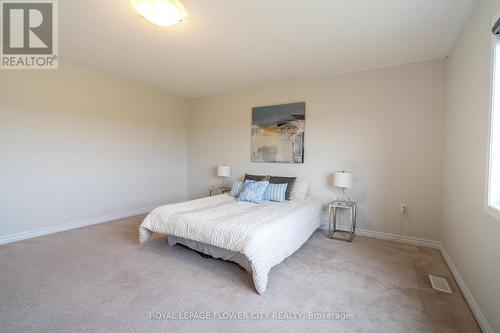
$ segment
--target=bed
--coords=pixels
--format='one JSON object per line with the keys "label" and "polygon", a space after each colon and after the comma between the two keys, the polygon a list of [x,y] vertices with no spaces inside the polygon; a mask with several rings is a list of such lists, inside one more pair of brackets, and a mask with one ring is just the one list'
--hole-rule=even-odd
{"label": "bed", "polygon": [[301,247],[321,224],[323,217],[323,208],[320,201],[311,197],[283,202],[266,201],[259,204],[238,201],[233,197],[225,194],[174,204],[159,207],[148,214],[139,228],[139,237],[140,243],[147,241],[153,232],[167,235],[169,244],[174,245],[178,243],[213,257],[235,262],[252,274],[256,291],[260,294],[265,292],[270,270]]}

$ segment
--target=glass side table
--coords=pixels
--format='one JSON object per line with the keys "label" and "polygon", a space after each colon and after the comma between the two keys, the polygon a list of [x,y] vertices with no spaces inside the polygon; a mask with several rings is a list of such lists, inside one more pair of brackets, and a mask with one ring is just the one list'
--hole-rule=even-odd
{"label": "glass side table", "polygon": [[[328,237],[332,239],[336,239],[350,242],[354,239],[356,224],[356,203],[351,201],[340,201],[336,200],[329,204],[329,230]],[[349,230],[341,229],[343,230],[337,229],[337,216],[340,210],[350,210],[350,223],[351,225]]]}
{"label": "glass side table", "polygon": [[230,189],[232,188],[221,186],[214,185],[209,188],[209,196],[211,196],[228,193],[232,190]]}

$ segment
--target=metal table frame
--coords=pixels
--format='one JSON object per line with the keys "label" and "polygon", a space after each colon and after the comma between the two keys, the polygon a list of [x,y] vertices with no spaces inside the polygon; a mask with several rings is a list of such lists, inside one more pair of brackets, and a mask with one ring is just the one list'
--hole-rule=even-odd
{"label": "metal table frame", "polygon": [[[351,201],[337,201],[337,200],[329,204],[329,230],[328,237],[332,239],[336,239],[350,242],[354,239],[356,224],[356,203]],[[351,226],[350,230],[341,230],[337,229],[337,214],[340,209],[349,209],[350,211]],[[337,234],[347,234],[348,238],[336,236]]]}
{"label": "metal table frame", "polygon": [[[231,188],[223,186],[213,185],[209,187],[209,196],[214,196],[212,195],[228,193],[231,191]],[[215,193],[218,192],[220,193]]]}

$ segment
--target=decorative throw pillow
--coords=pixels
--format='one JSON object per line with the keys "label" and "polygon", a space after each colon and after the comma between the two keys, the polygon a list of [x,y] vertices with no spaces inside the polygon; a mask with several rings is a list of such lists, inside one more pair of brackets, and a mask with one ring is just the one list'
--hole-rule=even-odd
{"label": "decorative throw pillow", "polygon": [[260,181],[264,181],[269,180],[269,177],[271,176],[265,175],[257,175],[245,174],[244,181],[249,180]]}
{"label": "decorative throw pillow", "polygon": [[280,184],[287,183],[288,185],[287,187],[285,196],[286,200],[290,200],[290,195],[293,188],[294,184],[296,180],[296,177],[281,177],[271,176],[269,180],[270,183],[273,184]]}
{"label": "decorative throw pillow", "polygon": [[269,184],[269,181],[245,181],[243,189],[237,199],[239,201],[245,201],[257,203],[261,203],[263,199],[263,196]]}
{"label": "decorative throw pillow", "polygon": [[285,197],[286,191],[288,184],[284,183],[285,184],[271,184],[271,182],[268,186],[266,191],[264,195],[264,200],[274,201],[279,202],[283,202],[286,200]]}
{"label": "decorative throw pillow", "polygon": [[305,178],[300,177],[299,176],[294,184],[290,197],[290,200],[302,200],[306,198],[309,187],[309,180]]}
{"label": "decorative throw pillow", "polygon": [[238,197],[244,185],[245,184],[241,181],[239,180],[234,180],[233,184],[232,185],[231,191],[230,191],[229,195],[234,197]]}

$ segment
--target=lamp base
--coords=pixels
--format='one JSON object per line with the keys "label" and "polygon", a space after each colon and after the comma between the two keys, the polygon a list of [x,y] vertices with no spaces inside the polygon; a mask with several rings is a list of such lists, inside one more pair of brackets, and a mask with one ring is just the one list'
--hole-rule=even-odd
{"label": "lamp base", "polygon": [[340,204],[345,206],[349,206],[352,205],[353,201],[349,194],[345,191],[345,188],[342,188],[342,191],[340,195],[335,201],[336,202]]}

